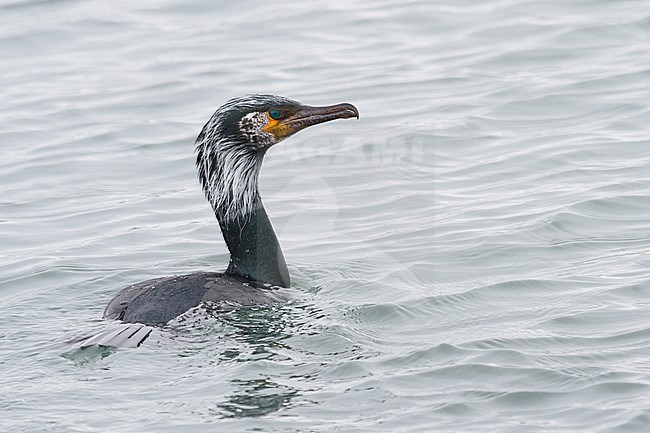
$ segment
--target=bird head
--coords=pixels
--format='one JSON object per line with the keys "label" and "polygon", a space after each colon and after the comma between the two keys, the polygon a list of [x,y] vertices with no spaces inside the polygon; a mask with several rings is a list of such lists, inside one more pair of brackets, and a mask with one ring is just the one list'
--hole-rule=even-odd
{"label": "bird head", "polygon": [[354,117],[358,118],[359,114],[357,109],[352,105],[347,103],[321,107],[306,106],[296,101],[287,98],[271,95],[248,95],[248,96],[232,99],[218,109],[213,117],[221,118],[221,133],[242,145],[247,146],[257,151],[263,151],[301,130],[314,125],[337,119]]}
{"label": "bird head", "polygon": [[196,140],[197,164],[200,179],[207,197],[219,217],[227,219],[235,218],[250,212],[258,195],[257,180],[264,154],[272,146],[305,128],[332,120],[359,117],[359,112],[353,105],[346,103],[319,107],[307,106],[290,99],[273,95],[255,94],[229,100],[217,110],[206,124]]}

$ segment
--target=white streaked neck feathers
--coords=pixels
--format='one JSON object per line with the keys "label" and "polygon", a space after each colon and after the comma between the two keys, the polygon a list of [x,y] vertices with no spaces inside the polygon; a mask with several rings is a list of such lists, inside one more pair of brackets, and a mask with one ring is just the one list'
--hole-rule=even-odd
{"label": "white streaked neck feathers", "polygon": [[202,158],[197,160],[200,177],[204,191],[216,214],[225,222],[244,217],[252,212],[259,196],[258,185],[258,177],[262,162],[262,156],[252,149],[242,148],[241,144],[221,140],[203,149]]}
{"label": "white streaked neck feathers", "polygon": [[279,104],[289,105],[297,103],[288,99],[270,95],[249,95],[244,97],[232,99],[218,109],[204,127],[196,141],[197,165],[200,180],[207,198],[210,202],[218,218],[224,223],[247,217],[259,203],[258,177],[266,150],[277,142],[273,135],[263,131],[263,127],[268,121],[265,111],[267,107]]}

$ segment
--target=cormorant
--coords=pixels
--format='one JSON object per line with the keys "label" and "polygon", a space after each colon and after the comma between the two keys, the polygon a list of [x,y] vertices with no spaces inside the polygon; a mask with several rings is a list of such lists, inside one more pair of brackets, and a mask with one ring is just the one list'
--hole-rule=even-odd
{"label": "cormorant", "polygon": [[[268,305],[283,299],[279,289],[289,287],[290,277],[281,248],[261,200],[258,188],[258,176],[266,151],[282,140],[307,127],[337,119],[359,117],[359,112],[353,105],[346,103],[322,107],[311,107],[287,98],[272,95],[256,94],[232,99],[216,110],[196,139],[196,164],[201,185],[213,209],[230,253],[230,261],[225,273],[203,272],[148,280],[125,288],[110,301],[104,312],[104,318],[146,325],[161,326],[204,301],[226,308],[245,306]],[[146,328],[136,327],[126,333],[140,332],[139,338],[143,341],[149,334],[144,335]]]}

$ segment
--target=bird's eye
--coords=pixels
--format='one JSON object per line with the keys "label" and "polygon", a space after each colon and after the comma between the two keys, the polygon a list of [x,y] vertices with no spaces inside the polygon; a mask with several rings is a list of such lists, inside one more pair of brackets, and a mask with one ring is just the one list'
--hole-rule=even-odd
{"label": "bird's eye", "polygon": [[274,120],[279,120],[282,116],[283,112],[277,109],[270,109],[268,113],[269,117]]}

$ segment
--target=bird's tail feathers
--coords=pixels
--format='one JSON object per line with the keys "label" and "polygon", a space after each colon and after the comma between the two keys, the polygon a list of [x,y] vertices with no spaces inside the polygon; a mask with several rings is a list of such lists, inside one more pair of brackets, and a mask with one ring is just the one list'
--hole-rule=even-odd
{"label": "bird's tail feathers", "polygon": [[85,348],[93,346],[124,348],[133,348],[138,347],[147,340],[151,334],[156,328],[142,324],[136,323],[115,323],[108,328],[97,334],[85,340],[81,344],[81,348]]}

